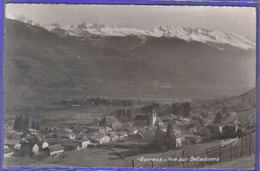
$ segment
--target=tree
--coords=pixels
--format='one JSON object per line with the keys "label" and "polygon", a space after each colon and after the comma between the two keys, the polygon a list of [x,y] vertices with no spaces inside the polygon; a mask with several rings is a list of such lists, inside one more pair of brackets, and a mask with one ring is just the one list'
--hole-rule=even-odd
{"label": "tree", "polygon": [[160,104],[156,103],[155,103],[148,105],[144,106],[141,108],[141,112],[147,114],[151,113],[154,109],[155,110],[158,112],[160,111]]}
{"label": "tree", "polygon": [[179,107],[178,111],[179,109],[179,115],[184,116],[185,116],[185,112],[184,103],[180,103]]}
{"label": "tree", "polygon": [[131,116],[132,114],[130,109],[127,109],[126,114],[126,115],[129,119],[133,118]]}
{"label": "tree", "polygon": [[32,121],[31,126],[32,129],[35,129],[36,128],[35,123],[36,122]]}
{"label": "tree", "polygon": [[[44,117],[43,120],[42,118],[40,123],[42,124],[40,125],[46,125],[47,121]],[[69,114],[69,116],[70,116],[70,115]]]}
{"label": "tree", "polygon": [[213,121],[213,123],[220,124],[222,121],[222,116],[220,112],[218,112],[215,117]]}
{"label": "tree", "polygon": [[171,122],[168,126],[166,134],[166,144],[169,149],[176,148],[176,137],[174,133],[173,125]]}
{"label": "tree", "polygon": [[29,119],[27,113],[24,121],[24,129],[30,128],[29,127]]}
{"label": "tree", "polygon": [[39,121],[37,121],[35,127],[36,130],[40,130],[40,125]]}
{"label": "tree", "polygon": [[178,103],[174,103],[173,101],[172,108],[172,113],[176,115],[180,114],[179,113],[179,104]]}
{"label": "tree", "polygon": [[191,110],[191,106],[189,102],[186,102],[184,105],[184,114],[186,117],[190,117],[189,116]]}
{"label": "tree", "polygon": [[157,125],[157,128],[155,132],[155,143],[163,145],[164,144],[165,146],[165,137],[166,137],[164,132],[159,128],[159,125]]}
{"label": "tree", "polygon": [[156,146],[160,148],[162,151],[166,151],[168,147],[167,148],[166,140],[166,136],[165,132],[162,131],[159,127],[159,125],[157,125],[157,128],[155,132],[155,137],[154,141]]}
{"label": "tree", "polygon": [[13,127],[14,130],[18,130],[18,124],[19,120],[18,116],[16,116]]}
{"label": "tree", "polygon": [[221,111],[222,115],[222,116],[227,117],[228,113],[228,108],[224,105],[222,109],[222,113]]}
{"label": "tree", "polygon": [[23,131],[24,129],[24,121],[23,116],[20,116],[18,119],[18,124],[17,128],[19,131]]}

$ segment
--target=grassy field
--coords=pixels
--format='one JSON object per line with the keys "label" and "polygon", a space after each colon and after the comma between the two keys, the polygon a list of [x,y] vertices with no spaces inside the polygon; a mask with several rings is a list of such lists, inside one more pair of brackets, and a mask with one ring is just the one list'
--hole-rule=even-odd
{"label": "grassy field", "polygon": [[[81,167],[132,167],[132,159],[135,163],[135,167],[151,167],[151,162],[139,162],[138,159],[142,157],[149,158],[157,158],[161,157],[165,158],[172,157],[182,157],[182,151],[186,151],[184,156],[187,156],[202,153],[205,151],[205,147],[213,147],[219,144],[219,141],[215,141],[213,142],[193,145],[181,148],[175,150],[171,150],[164,152],[157,152],[147,153],[130,156],[124,157],[120,157],[116,154],[127,150],[125,149],[115,148],[111,149],[103,148],[89,148],[84,150],[69,152],[65,152],[65,157],[63,160],[61,157],[57,156],[46,158],[45,160],[38,162],[29,159],[27,160],[15,157],[8,158],[5,162],[9,165],[40,166],[46,166],[50,167],[55,166],[66,166],[70,167],[74,166]],[[155,162],[154,167],[166,167],[166,165],[164,166],[165,162]],[[180,163],[172,163],[172,167],[178,167]]]}
{"label": "grassy field", "polygon": [[[129,153],[129,149],[113,148],[100,147],[98,148],[88,148],[83,150],[66,152],[62,155],[65,157],[58,156],[54,156],[46,158],[42,161],[36,161],[32,159],[24,157],[12,157],[5,160],[5,164],[9,166],[33,166],[56,167],[58,166],[63,167],[132,167],[134,162],[134,167],[141,168],[203,168],[207,167],[214,168],[241,168],[248,169],[254,167],[254,154],[253,149],[250,157],[247,149],[245,149],[248,143],[244,137],[244,144],[245,144],[242,158],[239,157],[241,153],[239,144],[241,143],[240,138],[233,148],[232,156],[233,156],[231,161],[229,154],[230,154],[229,148],[230,146],[223,147],[221,151],[221,161],[208,161],[210,162],[202,161],[189,161],[190,157],[206,157],[219,158],[220,154],[218,147],[220,146],[220,140],[217,140],[205,143],[196,144],[192,145],[188,145],[177,149],[165,151],[142,152],[142,154],[133,152],[136,150],[131,150],[132,153]],[[163,159],[159,161],[140,161],[141,158],[150,159]],[[177,158],[177,161],[169,161],[169,158]],[[180,161],[180,159],[184,159],[188,158],[186,162]],[[209,152],[214,150],[214,153]]]}
{"label": "grassy field", "polygon": [[222,169],[235,169],[233,168],[240,169],[253,169],[255,166],[255,156],[253,155],[251,156],[245,157],[232,161],[220,163],[212,165],[207,166],[207,168],[211,168]]}

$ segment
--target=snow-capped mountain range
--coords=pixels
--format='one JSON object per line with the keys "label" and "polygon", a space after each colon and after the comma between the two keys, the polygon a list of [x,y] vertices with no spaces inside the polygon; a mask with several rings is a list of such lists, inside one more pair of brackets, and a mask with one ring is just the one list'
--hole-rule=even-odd
{"label": "snow-capped mountain range", "polygon": [[148,37],[155,37],[153,38],[165,37],[174,38],[174,37],[182,39],[188,42],[192,41],[196,41],[204,43],[226,44],[242,49],[247,50],[255,48],[255,43],[249,38],[232,33],[227,33],[200,28],[175,27],[171,26],[162,26],[154,27],[149,30],[142,30],[131,28],[120,28],[112,26],[108,26],[104,24],[87,24],[84,22],[78,25],[66,25],[64,26],[56,23],[54,24],[47,24],[41,25],[23,17],[20,17],[15,19],[29,24],[30,24],[39,26],[62,37],[73,36],[77,37],[88,38],[93,35],[102,37],[115,36],[121,37],[128,36],[136,36],[144,40]]}
{"label": "snow-capped mountain range", "polygon": [[[123,32],[122,29],[109,27],[104,25],[88,24],[83,24],[75,26],[59,26],[59,24],[46,25],[46,26],[34,23],[26,23],[15,20],[5,19],[5,35],[6,49],[5,53],[7,57],[6,66],[9,74],[7,85],[12,87],[9,92],[11,94],[16,94],[15,98],[9,98],[10,103],[14,102],[20,105],[30,104],[33,97],[56,97],[52,100],[60,99],[60,102],[68,97],[84,97],[88,96],[99,97],[146,97],[151,99],[155,97],[166,98],[188,98],[192,97],[211,98],[232,96],[240,94],[254,87],[255,83],[255,50],[243,50],[227,44],[205,43],[194,41],[189,42],[178,38],[158,37],[148,37],[155,33],[152,29],[149,31],[131,32],[135,36],[117,37],[105,37],[104,30],[109,28],[114,32],[120,30],[126,35],[130,35],[129,30]],[[77,35],[80,33],[84,37],[72,37],[67,34]],[[29,100],[21,102],[16,100],[17,97]],[[97,31],[95,35],[89,31]],[[102,31],[98,32],[97,27]]]}

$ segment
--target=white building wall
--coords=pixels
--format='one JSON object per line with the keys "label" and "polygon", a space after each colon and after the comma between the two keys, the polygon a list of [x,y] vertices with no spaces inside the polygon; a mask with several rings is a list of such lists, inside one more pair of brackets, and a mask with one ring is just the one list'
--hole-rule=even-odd
{"label": "white building wall", "polygon": [[83,142],[82,143],[82,149],[87,148],[87,147],[90,143],[90,141],[85,141]]}
{"label": "white building wall", "polygon": [[50,152],[50,156],[57,154],[62,153],[65,151],[63,150],[60,150],[56,151]]}
{"label": "white building wall", "polygon": [[11,157],[13,154],[13,152],[9,152],[11,153],[5,153],[4,156],[5,159]]}
{"label": "white building wall", "polygon": [[34,154],[39,154],[39,146],[38,145],[34,145],[32,149],[32,150]]}
{"label": "white building wall", "polygon": [[220,124],[219,128],[219,132],[222,133],[223,133],[223,128]]}
{"label": "white building wall", "polygon": [[17,150],[21,149],[21,145],[22,144],[18,143],[14,146],[14,149],[18,149]]}
{"label": "white building wall", "polygon": [[150,117],[150,125],[154,125],[157,120],[157,115],[155,111],[153,109],[153,111]]}
{"label": "white building wall", "polygon": [[50,145],[46,142],[45,141],[42,145],[42,147],[43,149],[48,147]]}
{"label": "white building wall", "polygon": [[100,140],[100,144],[108,143],[110,141],[110,137],[106,136],[105,136]]}
{"label": "white building wall", "polygon": [[185,138],[183,137],[179,137],[177,138],[176,139],[176,147],[180,147],[183,146],[184,142],[185,142]]}

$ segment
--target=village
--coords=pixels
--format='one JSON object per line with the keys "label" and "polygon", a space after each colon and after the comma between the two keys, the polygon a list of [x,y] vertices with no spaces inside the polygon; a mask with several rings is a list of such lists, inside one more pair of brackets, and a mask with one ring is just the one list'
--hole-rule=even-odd
{"label": "village", "polygon": [[[189,108],[187,117],[180,115],[169,113],[162,114],[161,110],[158,109],[158,105],[150,105],[142,107],[143,111],[135,110],[129,108],[119,109],[113,113],[93,119],[89,122],[69,120],[65,122],[60,122],[54,127],[40,128],[39,123],[35,122],[29,123],[30,117],[27,116],[23,119],[17,117],[13,125],[5,124],[4,158],[26,156],[38,161],[40,161],[51,156],[60,156],[67,151],[73,152],[83,150],[89,148],[116,148],[129,149],[133,155],[137,148],[139,153],[153,151],[166,151],[170,149],[177,149],[183,146],[207,142],[213,139],[219,139],[225,137],[230,137],[243,136],[243,130],[235,124],[222,123],[216,116],[214,123],[205,123],[201,122],[201,118],[197,118],[188,116],[195,112]],[[210,135],[204,135],[206,129],[211,131]],[[25,123],[21,125],[17,125],[17,121]]]}

